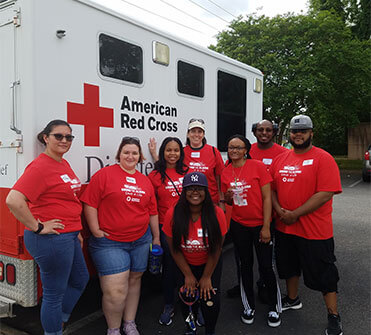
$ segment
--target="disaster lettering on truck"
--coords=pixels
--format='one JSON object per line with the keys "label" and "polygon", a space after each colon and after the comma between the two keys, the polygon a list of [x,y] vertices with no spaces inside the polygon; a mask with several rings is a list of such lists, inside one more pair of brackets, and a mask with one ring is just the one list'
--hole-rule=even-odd
{"label": "disaster lettering on truck", "polygon": [[66,158],[82,182],[86,184],[97,170],[113,163],[116,150],[123,136],[134,136],[140,139],[146,160],[137,168],[146,175],[154,168],[147,146],[150,137],[155,137],[159,144],[166,136],[176,136],[185,141],[188,120],[195,117],[204,119],[206,124],[206,136],[209,143],[225,152],[227,138],[234,133],[241,133],[251,138],[249,127],[262,118],[262,73],[256,69],[211,51],[180,40],[88,0],[7,0],[0,2],[0,89],[1,114],[0,133],[0,316],[10,315],[13,302],[25,306],[35,306],[42,293],[36,265],[23,244],[23,225],[16,221],[5,205],[6,196],[27,165],[41,153],[44,148],[36,141],[36,135],[51,119],[65,119],[72,125],[75,140]]}

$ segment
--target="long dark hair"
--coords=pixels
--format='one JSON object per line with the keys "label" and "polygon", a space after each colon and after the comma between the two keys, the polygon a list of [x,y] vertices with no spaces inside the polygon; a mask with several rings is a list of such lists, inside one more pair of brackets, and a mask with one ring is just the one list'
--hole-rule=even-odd
{"label": "long dark hair", "polygon": [[172,141],[176,142],[179,146],[180,150],[180,155],[179,159],[176,163],[176,165],[175,169],[178,174],[184,175],[188,171],[188,167],[184,164],[184,150],[181,141],[176,137],[166,137],[163,141],[160,147],[159,152],[159,157],[158,161],[155,162],[154,166],[154,170],[160,173],[162,183],[164,183],[166,176],[165,172],[167,164],[167,163],[164,156],[165,149],[167,144]]}
{"label": "long dark hair", "polygon": [[[232,136],[227,140],[227,147],[231,140],[236,138],[242,141],[242,143],[243,141],[247,151],[245,157],[247,159],[251,159],[249,152],[251,148],[251,144],[249,140],[245,137],[244,136],[239,134],[236,134]],[[227,153],[228,157],[227,165],[231,163],[232,162],[230,158],[229,153],[228,154]]]}
{"label": "long dark hair", "polygon": [[[222,237],[220,227],[217,218],[214,204],[207,188],[205,186],[205,199],[202,204],[201,215],[201,219],[203,234],[203,242],[206,247],[206,235],[208,238],[208,242],[209,246],[208,250],[210,254],[213,254],[222,247]],[[179,199],[174,209],[172,230],[173,240],[173,247],[175,251],[181,251],[181,243],[183,238],[184,243],[187,241],[189,233],[189,224],[191,217],[189,204],[186,198],[186,188],[183,189]]]}
{"label": "long dark hair", "polygon": [[38,141],[44,145],[46,145],[46,143],[44,139],[44,135],[49,136],[53,129],[57,126],[67,126],[71,131],[72,133],[72,129],[69,123],[63,120],[56,119],[49,122],[45,127],[37,136]]}

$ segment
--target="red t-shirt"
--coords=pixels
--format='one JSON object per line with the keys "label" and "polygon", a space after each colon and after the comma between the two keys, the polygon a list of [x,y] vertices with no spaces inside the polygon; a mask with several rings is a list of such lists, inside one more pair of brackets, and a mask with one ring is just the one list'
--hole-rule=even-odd
{"label": "red t-shirt", "polygon": [[149,179],[144,175],[137,171],[133,174],[129,174],[122,169],[118,163],[104,168],[95,173],[86,189],[81,197],[81,201],[98,210],[99,227],[110,235],[107,238],[115,241],[126,242],[134,241],[142,237],[148,228],[150,216],[157,215],[157,205],[153,187]]}
{"label": "red t-shirt", "polygon": [[[272,185],[277,194],[278,201],[281,207],[290,210],[294,210],[302,205],[313,195],[318,192],[322,191],[338,193],[342,192],[339,170],[335,161],[331,155],[322,149],[313,146],[309,151],[303,154],[298,154],[290,150],[276,158],[270,169],[273,180]],[[282,232],[299,236],[308,239],[318,240],[327,239],[333,237],[332,212],[332,199],[331,199],[314,212],[300,217],[298,222],[288,226],[281,222],[277,215],[276,229]]]}
{"label": "red t-shirt", "polygon": [[271,182],[272,179],[264,164],[262,162],[252,159],[247,159],[242,167],[234,168],[231,163],[223,170],[221,182],[222,190],[224,193],[231,187],[237,190],[233,199],[232,213],[231,218],[241,224],[245,226],[253,227],[263,225],[264,218],[263,213],[263,200],[261,191],[261,187]]}
{"label": "red t-shirt", "polygon": [[[201,265],[206,263],[208,258],[208,239],[206,236],[206,241],[207,245],[205,247],[203,240],[203,234],[201,220],[201,215],[195,223],[190,220],[189,225],[189,234],[186,243],[182,240],[181,247],[182,252],[188,264],[195,265]],[[165,216],[164,223],[162,229],[167,236],[172,237],[173,216],[174,210],[174,206],[167,211]],[[215,209],[217,220],[218,220],[222,236],[224,236],[227,232],[227,227],[225,215],[222,209],[216,206],[215,205]]]}
{"label": "red t-shirt", "polygon": [[61,219],[65,227],[64,229],[55,229],[61,233],[67,233],[81,230],[81,216],[82,206],[78,198],[78,194],[81,188],[81,182],[75,174],[67,161],[63,159],[59,162],[50,157],[46,154],[42,153],[27,166],[23,174],[18,180],[12,189],[17,190],[27,197],[29,201],[29,207],[31,212],[34,217],[42,222],[54,219]]}
{"label": "red t-shirt", "polygon": [[262,150],[258,148],[258,144],[257,143],[253,143],[249,152],[250,156],[254,159],[261,161],[265,164],[268,170],[272,163],[275,157],[284,152],[288,151],[288,149],[279,145],[275,143],[273,145],[271,148]]}
{"label": "red t-shirt", "polygon": [[208,182],[208,189],[214,203],[219,203],[219,195],[217,185],[216,176],[220,176],[223,170],[224,166],[223,160],[220,153],[218,149],[207,144],[205,144],[202,148],[196,149],[192,149],[188,144],[184,149],[184,162],[189,168],[189,172],[198,171],[203,173],[206,175]]}
{"label": "red t-shirt", "polygon": [[[159,218],[159,223],[163,225],[164,218],[166,213],[169,208],[176,204],[179,198],[179,196],[176,190],[177,188],[179,195],[182,191],[182,184],[184,175],[178,174],[174,168],[170,169],[166,169],[166,173],[171,179],[174,182],[172,183],[167,176],[162,184],[161,175],[158,171],[153,170],[148,176],[151,181],[155,191],[158,206]],[[173,183],[175,184],[176,188],[174,187]]]}

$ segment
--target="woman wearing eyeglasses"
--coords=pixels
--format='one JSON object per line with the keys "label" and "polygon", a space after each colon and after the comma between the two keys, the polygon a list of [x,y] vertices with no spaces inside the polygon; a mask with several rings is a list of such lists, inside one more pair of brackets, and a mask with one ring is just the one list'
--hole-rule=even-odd
{"label": "woman wearing eyeglasses", "polygon": [[120,335],[121,320],[124,320],[123,329],[126,335],[139,335],[135,322],[136,313],[139,301],[142,276],[147,267],[150,243],[160,245],[157,206],[154,190],[150,180],[136,169],[137,164],[143,160],[142,150],[138,138],[124,137],[121,142],[116,156],[117,164],[100,169],[92,178],[81,199],[84,203],[84,212],[92,235],[89,242],[89,250],[99,275],[101,287],[103,293],[102,307],[108,326],[107,335]]}
{"label": "woman wearing eyeglasses", "polygon": [[272,264],[272,258],[273,244],[271,240],[270,226],[272,207],[270,183],[272,179],[263,162],[251,159],[249,153],[251,146],[250,142],[243,135],[234,135],[228,141],[228,164],[222,174],[222,188],[227,203],[232,206],[230,230],[234,245],[238,252],[240,258],[241,282],[241,296],[244,310],[241,314],[241,321],[246,324],[253,324],[255,314],[255,300],[253,288],[253,249],[255,249],[262,279],[267,288],[269,299],[268,325],[272,327],[280,326],[281,300],[279,288],[277,284]]}
{"label": "woman wearing eyeglasses", "polygon": [[[205,334],[210,335],[215,334],[215,328],[220,308],[220,284],[222,269],[221,249],[227,229],[226,219],[223,211],[213,203],[208,188],[208,182],[205,175],[199,172],[192,172],[185,175],[183,181],[183,190],[177,204],[167,212],[164,220],[163,231],[167,237],[167,241],[174,259],[184,278],[181,291],[194,295],[197,288],[201,307],[205,322]],[[189,313],[188,305],[182,304],[183,315],[185,319]],[[195,334],[195,331],[190,328],[190,324],[186,322],[187,326],[185,334]],[[197,311],[197,304],[193,304],[193,312]]]}
{"label": "woman wearing eyeglasses", "polygon": [[[163,140],[159,150],[159,159],[155,163],[154,169],[148,176],[151,181],[155,191],[158,206],[160,229],[163,223],[165,214],[169,208],[175,205],[182,191],[182,181],[184,176],[188,169],[184,162],[184,152],[181,141],[175,137],[168,137]],[[163,312],[160,316],[159,323],[165,325],[171,325],[174,312],[174,290],[176,285],[175,270],[176,268],[166,241],[165,234],[160,230],[161,244],[164,252],[162,262],[162,283],[163,295],[165,304]]]}
{"label": "woman wearing eyeglasses", "polygon": [[25,227],[24,240],[27,249],[39,266],[43,290],[43,296],[41,308],[41,321],[45,334],[62,335],[62,324],[67,322],[71,313],[87,284],[89,276],[81,248],[82,239],[79,233],[81,229],[81,216],[82,206],[78,198],[78,194],[81,188],[81,183],[63,156],[70,148],[74,137],[70,125],[62,120],[52,120],[37,136],[38,140],[45,146],[45,150],[27,166],[24,172],[7,196],[6,203],[13,214]]}

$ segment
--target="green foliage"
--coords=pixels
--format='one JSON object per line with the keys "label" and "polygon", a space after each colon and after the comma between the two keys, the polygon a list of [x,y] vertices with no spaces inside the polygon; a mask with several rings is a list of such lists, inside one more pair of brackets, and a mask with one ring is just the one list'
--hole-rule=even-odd
{"label": "green foliage", "polygon": [[361,121],[369,121],[370,77],[370,42],[354,39],[350,30],[337,14],[323,10],[315,15],[285,15],[271,18],[251,15],[244,20],[240,18],[231,24],[229,30],[221,32],[217,38],[217,45],[209,48],[258,68],[264,73],[264,116],[281,124],[279,138],[279,142],[285,128],[296,113],[305,113],[312,117],[315,127],[315,144],[335,154],[346,153],[346,129],[356,125]]}

